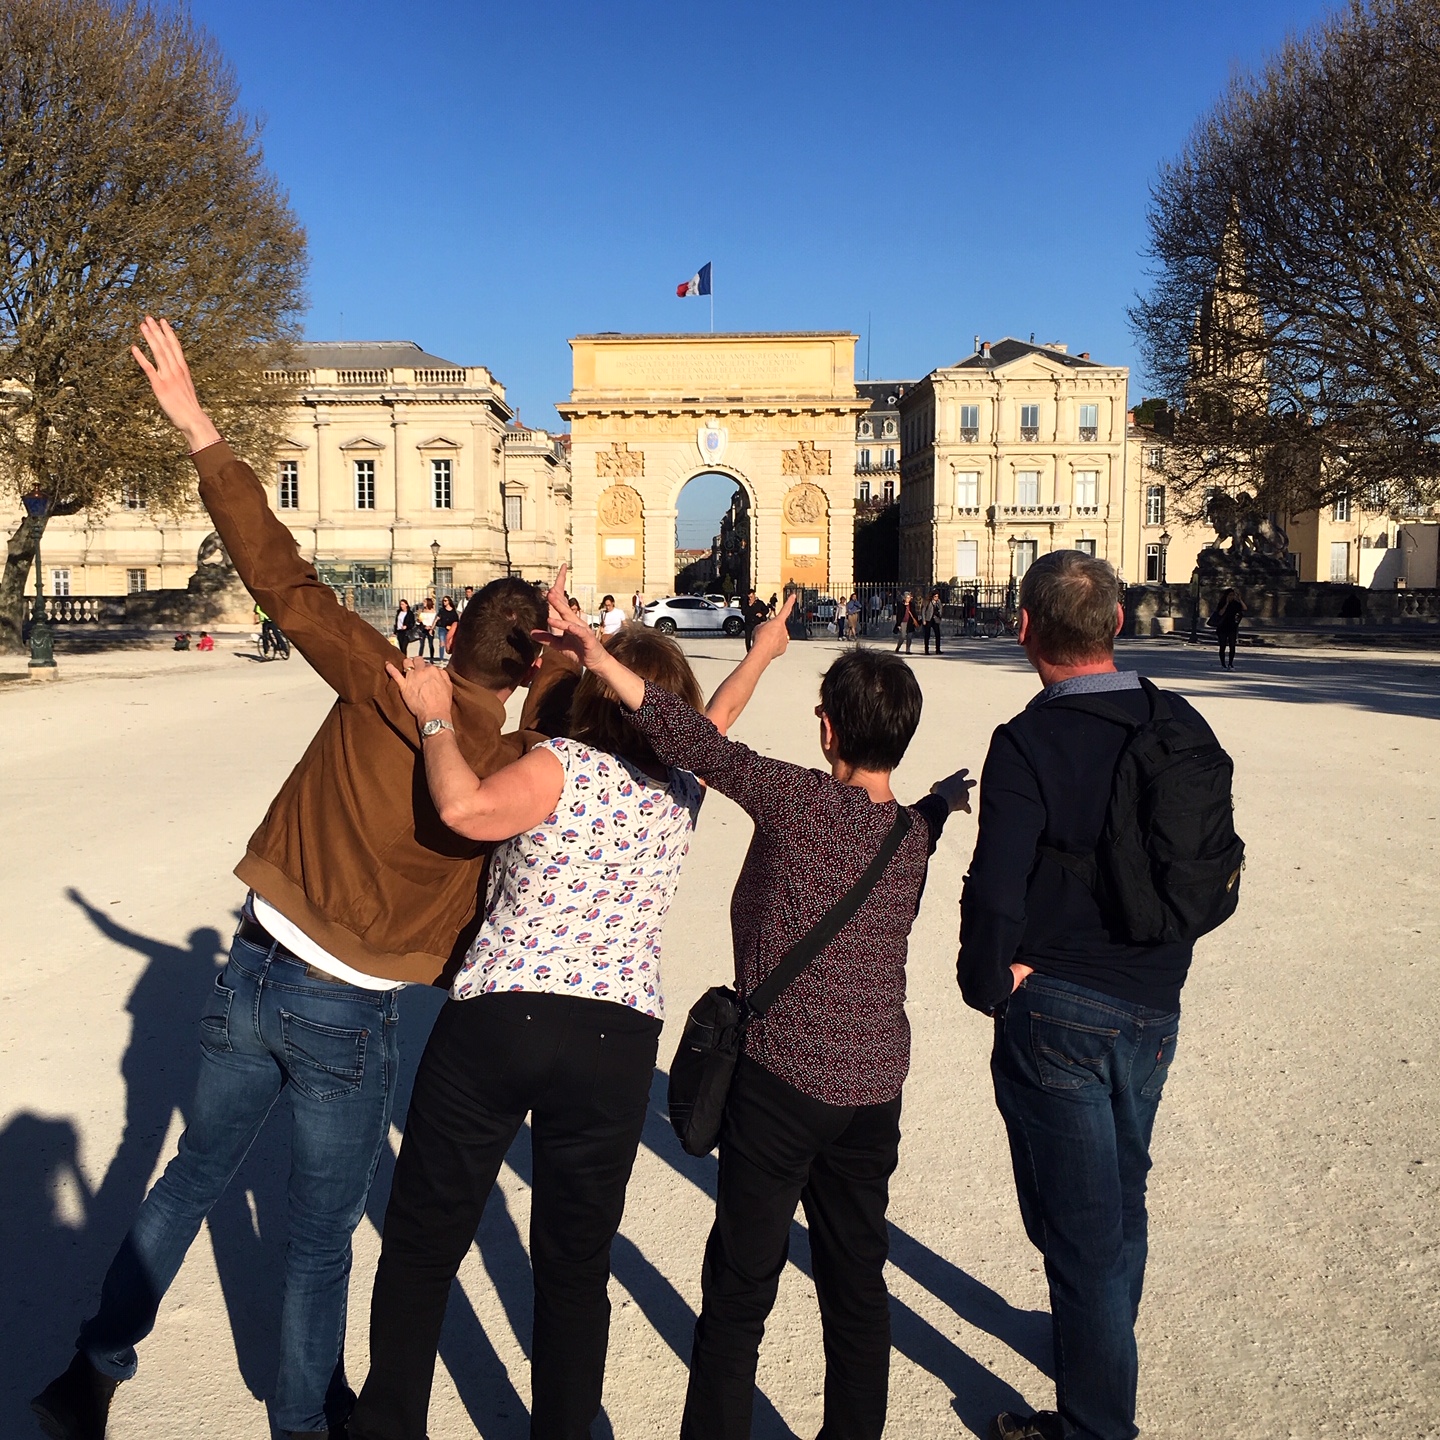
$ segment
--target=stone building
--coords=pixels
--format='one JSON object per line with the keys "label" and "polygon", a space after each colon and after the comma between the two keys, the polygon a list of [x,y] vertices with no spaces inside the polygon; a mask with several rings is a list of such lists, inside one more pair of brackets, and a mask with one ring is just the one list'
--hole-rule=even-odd
{"label": "stone building", "polygon": [[998,585],[1022,574],[1038,555],[1059,548],[1079,548],[1120,564],[1124,523],[1127,368],[1102,364],[1059,343],[1040,345],[1007,338],[922,378],[899,398],[901,446],[900,578],[928,584],[953,579]]}
{"label": "stone building", "polygon": [[855,463],[855,500],[858,514],[862,508],[881,508],[896,501],[900,487],[900,400],[915,381],[858,381],[855,388],[858,394],[870,402],[868,409],[860,414],[856,422]]}
{"label": "stone building", "polygon": [[[291,378],[299,393],[270,473],[262,474],[272,505],[294,534],[301,552],[329,583],[392,586],[398,594],[422,595],[436,577],[441,590],[485,582],[510,570],[537,577],[550,575],[569,552],[569,467],[563,448],[544,430],[514,427],[504,388],[485,366],[463,366],[426,352],[412,342],[311,342],[299,346]],[[43,550],[47,594],[93,596],[185,587],[211,523],[199,505],[179,517],[147,509],[137,494],[123,494],[108,513],[55,518],[47,529]]]}

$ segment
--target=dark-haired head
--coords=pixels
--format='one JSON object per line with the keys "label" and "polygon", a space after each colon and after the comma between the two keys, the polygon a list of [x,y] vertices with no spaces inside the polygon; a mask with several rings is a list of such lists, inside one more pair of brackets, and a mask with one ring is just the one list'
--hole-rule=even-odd
{"label": "dark-haired head", "polygon": [[1106,561],[1077,550],[1058,550],[1037,558],[1025,572],[1019,587],[1019,605],[1027,620],[1022,642],[1030,652],[1052,665],[1063,666],[1103,661],[1112,655],[1118,625],[1117,608],[1121,602],[1121,586],[1115,569]]}
{"label": "dark-haired head", "polygon": [[544,597],[524,580],[508,577],[491,581],[468,602],[455,627],[449,650],[452,672],[492,690],[512,689],[526,682],[541,649],[531,636],[533,631],[547,628],[548,610]]}
{"label": "dark-haired head", "polygon": [[[619,756],[640,768],[657,769],[661,766],[651,746],[627,720],[613,691],[590,670],[585,671],[577,684],[571,706],[569,736]],[[607,650],[636,675],[678,697],[698,712],[704,709],[703,694],[683,651],[675,640],[654,630],[630,625],[604,641]]]}
{"label": "dark-haired head", "polygon": [[868,650],[853,650],[840,657],[823,675],[820,693],[821,710],[829,721],[838,757],[856,769],[888,772],[898,766],[919,724],[923,702],[920,687],[910,667],[896,655]]}

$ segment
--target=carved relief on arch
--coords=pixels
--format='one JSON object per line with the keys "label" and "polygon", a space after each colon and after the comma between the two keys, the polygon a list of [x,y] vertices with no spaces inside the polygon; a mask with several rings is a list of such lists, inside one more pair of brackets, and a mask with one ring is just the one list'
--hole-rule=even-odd
{"label": "carved relief on arch", "polygon": [[831,450],[817,450],[814,440],[799,440],[796,448],[782,450],[782,474],[799,476],[826,475],[831,474]]}
{"label": "carved relief on arch", "polygon": [[823,525],[828,509],[827,497],[818,486],[806,483],[794,486],[786,494],[783,505],[786,522],[792,527],[809,528]]}
{"label": "carved relief on arch", "polygon": [[828,550],[828,500],[823,490],[811,483],[801,483],[788,490],[782,502],[782,544],[781,571],[783,583],[824,590],[829,584]]}
{"label": "carved relief on arch", "polygon": [[643,512],[643,503],[638,492],[628,485],[615,484],[602,493],[597,504],[597,512],[601,525],[608,529],[625,529],[633,527],[641,523]]}
{"label": "carved relief on arch", "polygon": [[627,442],[613,440],[610,451],[601,451],[596,454],[596,475],[600,478],[636,478],[644,476],[644,451],[630,451]]}
{"label": "carved relief on arch", "polygon": [[601,493],[597,503],[597,580],[603,589],[618,586],[640,588],[643,581],[644,555],[644,529],[643,502],[638,492],[628,485],[616,484]]}

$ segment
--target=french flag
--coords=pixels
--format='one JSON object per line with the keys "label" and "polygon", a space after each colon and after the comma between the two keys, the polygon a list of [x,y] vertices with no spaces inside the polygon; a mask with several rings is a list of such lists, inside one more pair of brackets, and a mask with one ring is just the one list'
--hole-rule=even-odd
{"label": "french flag", "polygon": [[711,262],[707,262],[696,274],[687,281],[680,284],[676,287],[677,297],[684,298],[692,296],[707,296],[711,294]]}

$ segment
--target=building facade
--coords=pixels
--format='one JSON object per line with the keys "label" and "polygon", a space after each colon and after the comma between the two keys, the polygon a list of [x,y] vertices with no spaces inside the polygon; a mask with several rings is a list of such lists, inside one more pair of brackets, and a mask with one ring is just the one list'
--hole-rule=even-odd
{"label": "building facade", "polygon": [[986,345],[955,365],[930,372],[898,398],[901,447],[900,524],[900,571],[902,579],[925,583],[952,581],[1000,584],[1020,575],[1038,555],[1060,547],[1082,549],[1120,565],[1125,514],[1126,406],[1127,368],[1101,364],[1060,344],[1039,345],[1009,338]]}
{"label": "building facade", "polygon": [[749,520],[750,580],[765,595],[793,584],[826,592],[848,588],[852,582],[856,418],[870,403],[855,392],[853,333],[590,334],[572,338],[573,386],[569,400],[556,407],[571,426],[574,564],[572,589],[587,603],[604,593],[669,594],[676,577],[675,532],[677,501],[686,483],[705,473],[726,476],[744,493]]}
{"label": "building facade", "polygon": [[[261,476],[273,507],[295,536],[299,549],[329,584],[392,586],[397,594],[423,595],[435,580],[441,591],[513,572],[545,578],[569,555],[569,467],[562,448],[546,431],[513,427],[503,387],[485,366],[463,366],[427,353],[412,342],[314,342],[298,346],[295,368],[282,376],[299,392],[271,472]],[[136,495],[124,494],[108,513],[55,518],[47,528],[43,551],[47,594],[93,596],[185,587],[211,523],[198,503],[181,517],[149,511]]]}

